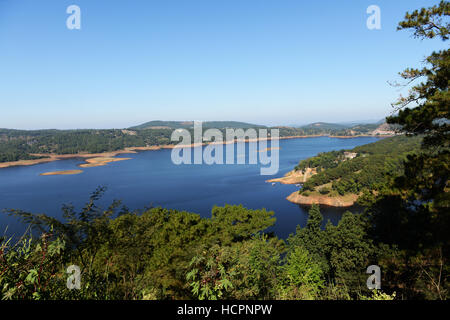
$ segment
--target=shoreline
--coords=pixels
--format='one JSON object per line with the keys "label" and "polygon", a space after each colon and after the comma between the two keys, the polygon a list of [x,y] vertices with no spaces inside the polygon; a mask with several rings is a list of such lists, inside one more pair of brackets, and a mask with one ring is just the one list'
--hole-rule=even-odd
{"label": "shoreline", "polygon": [[344,196],[330,197],[326,195],[322,195],[304,196],[299,194],[297,190],[285,198],[290,202],[301,205],[309,205],[316,204],[323,205],[331,207],[338,207],[342,208],[354,206],[359,196],[355,194],[351,194]]}
{"label": "shoreline", "polygon": [[[208,145],[208,143],[202,142],[204,143],[193,143],[190,145],[175,145],[171,144],[167,145],[158,145],[142,147],[128,147],[124,149],[115,151],[110,151],[99,153],[88,153],[66,154],[30,154],[36,156],[41,156],[46,158],[27,160],[22,160],[0,163],[0,169],[5,168],[21,166],[28,166],[52,162],[62,160],[77,158],[89,159],[90,158],[103,158],[107,157],[112,158],[118,156],[116,155],[125,154],[136,153],[140,151],[153,151],[178,148],[203,146]],[[279,140],[294,139],[316,138],[319,137],[342,138],[375,137],[382,138],[391,136],[358,135],[356,136],[341,136],[319,135],[308,135],[306,136],[291,136],[279,137]],[[271,138],[258,138],[256,139],[246,139],[243,141],[238,140],[232,141],[213,142],[209,144],[226,144],[241,142],[247,143],[267,140],[271,140]],[[90,164],[87,160],[85,164]]]}
{"label": "shoreline", "polygon": [[109,163],[121,161],[130,160],[133,158],[125,158],[105,157],[93,157],[95,158],[91,158],[85,159],[85,163],[77,165],[79,166],[77,167],[83,168],[87,168],[103,166],[108,165]]}
{"label": "shoreline", "polygon": [[315,169],[307,168],[304,173],[300,171],[295,171],[295,169],[292,170],[288,172],[282,177],[266,180],[266,182],[271,183],[278,182],[282,184],[299,184],[303,183],[313,175],[317,173]]}
{"label": "shoreline", "polygon": [[[338,207],[342,208],[354,206],[359,196],[354,194],[350,194],[345,196],[335,196],[331,197],[327,195],[312,195],[306,196],[299,194],[299,190],[293,192],[285,198],[290,202],[299,205],[305,205],[309,206],[313,204],[317,204],[332,207]],[[303,183],[310,177],[316,173],[312,169],[308,168],[305,173],[297,172],[293,170],[285,174],[283,177],[266,180],[266,182],[271,183],[277,182],[283,184],[299,184]]]}
{"label": "shoreline", "polygon": [[[312,195],[306,196],[299,194],[299,190],[296,190],[286,197],[285,199],[292,203],[300,205],[305,205],[309,206],[313,204],[317,204],[332,207],[340,207],[338,208],[352,207],[356,202],[360,195],[353,194],[349,194],[345,196],[334,196],[332,197],[328,195]],[[298,171],[293,170],[286,173],[283,177],[266,180],[267,183],[273,183],[290,184],[290,185],[297,184],[301,184],[303,183],[317,172],[313,169],[308,168],[305,173]]]}
{"label": "shoreline", "polygon": [[83,173],[83,171],[81,170],[66,170],[62,171],[57,171],[41,173],[40,176],[46,176],[63,175],[75,175]]}

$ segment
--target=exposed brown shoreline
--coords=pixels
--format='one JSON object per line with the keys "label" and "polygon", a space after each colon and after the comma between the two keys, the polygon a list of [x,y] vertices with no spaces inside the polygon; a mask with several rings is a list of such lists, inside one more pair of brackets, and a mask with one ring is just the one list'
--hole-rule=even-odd
{"label": "exposed brown shoreline", "polygon": [[[358,195],[353,194],[349,194],[344,196],[335,196],[331,197],[327,195],[311,195],[307,196],[299,194],[299,191],[295,191],[285,198],[291,202],[296,204],[305,205],[309,205],[316,204],[329,206],[336,207],[348,207],[353,206],[358,198]],[[267,180],[266,182],[278,182],[284,184],[298,184],[303,183],[313,175],[316,173],[314,169],[312,170],[310,169],[303,173],[300,171],[291,171],[287,173],[284,177]]]}
{"label": "exposed brown shoreline", "polygon": [[[103,152],[105,153],[88,153],[66,154],[61,155],[57,154],[33,154],[31,155],[46,157],[44,158],[29,160],[23,160],[0,163],[0,168],[4,168],[18,166],[27,166],[74,158],[84,158],[86,159],[91,158],[110,157],[114,157],[120,154],[132,153],[136,153],[139,151],[151,151],[165,149],[182,148],[187,146],[178,144],[176,145],[159,145],[143,147],[128,147],[122,150]],[[374,137],[389,137],[384,135],[382,136],[367,135],[347,136],[314,135],[308,135],[306,136],[291,136],[279,137],[279,140],[292,139],[297,139],[321,137],[340,138]],[[266,140],[270,140],[270,138],[258,138],[256,139],[245,139],[244,142],[253,142]],[[197,144],[199,143],[189,145],[192,147],[207,145],[207,143]],[[217,143],[224,144],[235,143],[240,141],[231,142],[227,141]]]}
{"label": "exposed brown shoreline", "polygon": [[86,168],[104,166],[108,164],[108,163],[122,161],[126,160],[130,160],[133,158],[124,158],[104,157],[96,157],[94,158],[90,158],[85,160],[86,163],[78,165],[78,166],[82,168]]}
{"label": "exposed brown shoreline", "polygon": [[83,172],[82,170],[67,170],[63,171],[58,171],[42,173],[39,175],[44,176],[63,175],[74,175],[79,174]]}
{"label": "exposed brown shoreline", "polygon": [[296,184],[303,183],[313,175],[316,174],[316,170],[308,168],[304,173],[301,171],[297,171],[293,170],[287,173],[283,177],[266,180],[266,182],[278,182],[282,184]]}
{"label": "exposed brown shoreline", "polygon": [[[287,200],[293,203],[301,205],[309,205],[316,204],[334,207],[349,207],[353,206],[356,202],[359,196],[355,194],[348,194],[344,196],[334,196],[315,194],[306,196],[301,194],[297,191],[293,191],[290,195],[286,197]],[[304,173],[301,170],[297,171],[293,170],[285,174],[283,177],[266,180],[266,182],[273,183],[278,182],[282,184],[299,184],[303,183],[313,175],[316,174],[316,170],[314,169],[307,168]]]}
{"label": "exposed brown shoreline", "polygon": [[[331,197],[327,195],[311,195],[307,196],[299,194],[299,191],[293,191],[290,195],[286,197],[286,200],[296,204],[305,205],[309,205],[316,204],[334,207],[349,207],[353,206],[356,202],[359,196],[354,194],[350,194],[343,196],[335,196]],[[316,173],[308,170],[304,174],[300,171],[293,171],[288,172],[284,177],[267,180],[265,181],[271,183],[278,182],[282,184],[298,184],[303,183],[310,177]]]}
{"label": "exposed brown shoreline", "polygon": [[296,204],[307,205],[317,204],[335,207],[349,207],[353,206],[358,198],[358,195],[352,194],[347,195],[342,197],[338,196],[331,197],[326,195],[316,195],[304,196],[295,191],[286,198],[289,201]]}

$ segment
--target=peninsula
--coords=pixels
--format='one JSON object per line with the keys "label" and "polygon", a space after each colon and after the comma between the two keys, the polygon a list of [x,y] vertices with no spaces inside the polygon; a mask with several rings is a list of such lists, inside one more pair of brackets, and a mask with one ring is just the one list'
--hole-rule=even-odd
{"label": "peninsula", "polygon": [[349,207],[354,205],[362,195],[368,192],[375,193],[385,185],[391,177],[403,174],[403,163],[407,156],[418,151],[420,146],[421,137],[413,137],[397,136],[388,138],[369,144],[357,147],[350,150],[344,150],[321,153],[316,156],[300,161],[297,166],[283,177],[266,181],[273,183],[278,182],[284,184],[296,184],[301,185],[301,189],[290,194],[286,199],[291,202],[303,205],[318,204],[337,207]]}

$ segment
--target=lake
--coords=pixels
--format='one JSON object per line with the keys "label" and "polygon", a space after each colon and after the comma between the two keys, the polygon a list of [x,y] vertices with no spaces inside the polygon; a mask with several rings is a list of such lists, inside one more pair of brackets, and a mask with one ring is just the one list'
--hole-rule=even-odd
{"label": "lake", "polygon": [[[284,198],[299,188],[294,185],[287,185],[266,183],[265,180],[282,176],[289,171],[301,160],[326,151],[346,149],[376,141],[380,138],[370,137],[344,138],[313,137],[307,138],[279,140],[280,153],[279,173],[274,176],[261,176],[259,165],[176,165],[171,162],[171,149],[141,152],[134,154],[124,154],[119,156],[133,159],[116,162],[101,167],[83,168],[83,173],[76,175],[39,176],[45,172],[80,169],[76,166],[85,162],[81,159],[77,158],[30,166],[4,168],[0,170],[0,209],[11,208],[37,213],[44,213],[56,217],[61,217],[61,205],[71,203],[79,210],[87,202],[90,195],[99,186],[105,186],[107,191],[99,203],[106,207],[115,199],[119,199],[130,209],[141,209],[152,206],[158,206],[198,213],[204,217],[210,217],[213,205],[241,204],[248,208],[255,209],[265,208],[275,212],[276,224],[268,231],[274,231],[278,237],[285,238],[295,231],[297,225],[304,226],[308,216],[307,209],[289,202]],[[8,228],[7,235],[18,235],[26,229],[18,219],[0,213],[0,235]],[[345,209],[321,208],[325,224],[328,219],[336,224]]]}

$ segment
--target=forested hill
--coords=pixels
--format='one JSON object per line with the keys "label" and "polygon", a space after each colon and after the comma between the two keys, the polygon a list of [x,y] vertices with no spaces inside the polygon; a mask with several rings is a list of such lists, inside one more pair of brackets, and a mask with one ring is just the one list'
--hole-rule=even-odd
{"label": "forested hill", "polygon": [[300,173],[306,172],[308,170],[316,173],[307,179],[299,193],[306,197],[321,195],[326,195],[330,197],[337,197],[349,194],[359,195],[365,191],[374,191],[382,189],[390,179],[403,174],[403,165],[408,154],[417,153],[420,149],[421,137],[396,136],[378,141],[374,143],[356,147],[350,150],[344,150],[321,153],[314,157],[303,160],[295,167],[295,172]]}
{"label": "forested hill", "polygon": [[[131,130],[156,129],[176,129],[180,128],[187,129],[193,129],[194,125],[194,121],[163,121],[158,120],[152,121],[139,125],[128,128]],[[242,122],[234,121],[206,121],[202,123],[202,128],[214,128],[218,129],[235,128],[240,128],[244,129],[253,128],[265,128],[266,126],[259,125]]]}

